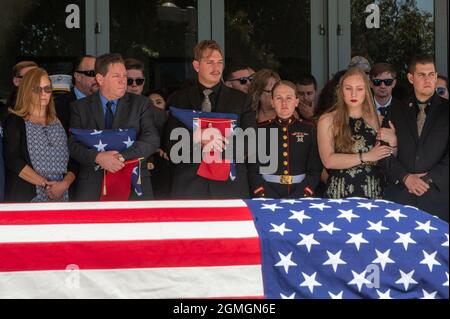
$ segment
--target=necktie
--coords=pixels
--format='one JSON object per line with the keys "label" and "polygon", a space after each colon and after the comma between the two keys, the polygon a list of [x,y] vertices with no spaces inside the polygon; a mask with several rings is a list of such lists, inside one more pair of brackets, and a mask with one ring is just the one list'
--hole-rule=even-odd
{"label": "necktie", "polygon": [[382,115],[384,117],[386,117],[387,111],[387,107],[379,107],[378,110],[381,116]]}
{"label": "necktie", "polygon": [[417,121],[418,135],[420,137],[426,118],[425,107],[426,109],[427,104],[418,104],[419,108],[419,112],[417,117]]}
{"label": "necktie", "polygon": [[211,112],[212,106],[211,102],[209,97],[212,92],[213,94],[213,90],[209,89],[205,89],[203,92],[204,96],[204,99],[202,103],[202,111],[205,112]]}
{"label": "necktie", "polygon": [[113,102],[109,101],[106,104],[105,124],[105,129],[111,129],[112,127],[114,116],[113,112],[112,111]]}

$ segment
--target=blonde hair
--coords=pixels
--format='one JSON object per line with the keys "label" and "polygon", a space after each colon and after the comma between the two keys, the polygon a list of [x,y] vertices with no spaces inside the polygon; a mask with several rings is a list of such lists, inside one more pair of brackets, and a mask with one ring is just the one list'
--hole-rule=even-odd
{"label": "blonde hair", "polygon": [[219,44],[214,40],[203,40],[196,45],[194,49],[194,60],[199,61],[203,58],[204,58],[203,54],[208,50],[214,51],[218,51],[221,55],[223,58],[223,53],[221,48]]}
{"label": "blonde hair", "polygon": [[357,67],[353,67],[348,70],[340,79],[339,83],[336,89],[337,103],[328,111],[331,112],[335,111],[332,127],[334,138],[335,151],[342,153],[352,153],[354,142],[352,136],[352,132],[349,123],[349,112],[344,100],[343,87],[344,82],[348,77],[358,75],[363,79],[365,91],[365,99],[362,104],[362,110],[363,118],[367,124],[368,120],[370,120],[376,124],[374,128],[378,131],[379,127],[378,117],[370,88],[369,80],[364,71]]}
{"label": "blonde hair", "polygon": [[283,85],[288,87],[292,89],[295,93],[296,98],[300,97],[299,96],[297,87],[293,82],[285,80],[281,80],[277,82],[273,85],[271,96],[272,94],[272,100],[274,97],[274,93],[275,91],[278,87]]}
{"label": "blonde hair", "polygon": [[[47,71],[42,68],[36,68],[27,72],[23,79],[22,83],[19,88],[18,91],[16,103],[13,109],[9,109],[10,112],[25,119],[30,113],[34,107],[39,107],[39,93],[35,93],[35,90],[40,87],[41,78],[44,77],[48,79],[51,82]],[[49,103],[47,106],[46,119],[46,123],[49,124],[55,122],[57,119],[54,101],[51,94]]]}

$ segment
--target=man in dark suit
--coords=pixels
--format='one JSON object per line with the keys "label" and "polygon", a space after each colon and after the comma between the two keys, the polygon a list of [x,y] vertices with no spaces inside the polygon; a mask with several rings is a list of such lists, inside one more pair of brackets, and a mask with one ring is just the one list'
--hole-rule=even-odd
{"label": "man in dark suit", "polygon": [[77,58],[74,62],[72,75],[73,79],[73,88],[68,92],[61,93],[61,92],[54,94],[55,107],[58,118],[61,122],[64,128],[68,131],[70,124],[70,104],[74,101],[81,99],[98,91],[98,84],[95,75],[95,67],[96,57],[89,55],[88,55]]}
{"label": "man in dark suit", "polygon": [[100,91],[71,104],[71,128],[92,129],[100,130],[107,129],[120,129],[135,128],[137,132],[137,137],[133,145],[120,153],[116,151],[99,152],[88,148],[71,137],[69,139],[70,156],[80,164],[75,193],[75,200],[82,201],[94,201],[100,199],[103,171],[95,169],[97,165],[109,172],[116,172],[124,167],[123,161],[139,158],[145,158],[141,162],[141,181],[144,195],[138,198],[132,193],[132,199],[152,199],[153,195],[149,173],[145,166],[146,159],[158,149],[160,140],[150,109],[150,100],[145,97],[126,93],[127,83],[127,77],[123,59],[119,54],[106,54],[97,58],[95,66],[96,77]]}
{"label": "man in dark suit", "polygon": [[413,58],[408,69],[408,79],[414,88],[414,94],[408,103],[392,105],[389,110],[387,117],[395,127],[397,136],[398,150],[396,157],[392,156],[387,163],[387,175],[389,183],[386,190],[386,198],[402,204],[411,205],[449,221],[449,200],[448,196],[449,186],[449,107],[448,102],[441,98],[435,91],[437,80],[437,74],[433,58],[426,56]]}
{"label": "man in dark suit", "polygon": [[[256,131],[256,124],[255,113],[250,106],[250,100],[247,95],[237,90],[225,86],[221,81],[224,64],[223,56],[220,46],[214,41],[202,41],[195,47],[193,66],[198,75],[198,81],[173,94],[169,99],[168,106],[210,112],[233,113],[238,115],[237,127],[244,129],[251,128]],[[232,198],[250,198],[250,192],[247,163],[236,163],[236,180],[218,181],[204,178],[196,174],[200,164],[192,162],[192,150],[191,153],[191,162],[174,164],[172,159],[171,171],[172,179],[171,195],[173,199],[209,199]],[[180,140],[170,140],[170,134],[173,130],[184,126],[171,115],[166,126],[164,141],[164,149],[170,157],[171,148]],[[222,152],[225,148],[226,140],[218,135],[211,140],[202,138],[198,141],[203,152],[210,142],[214,143],[217,151]],[[252,190],[257,188],[252,184]],[[191,134],[191,146],[193,137]]]}

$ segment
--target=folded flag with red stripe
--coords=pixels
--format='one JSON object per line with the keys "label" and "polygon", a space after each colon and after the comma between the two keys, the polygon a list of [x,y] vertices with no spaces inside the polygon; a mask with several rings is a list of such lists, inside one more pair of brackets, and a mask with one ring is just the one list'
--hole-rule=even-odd
{"label": "folded flag with red stripe", "polygon": [[327,199],[311,198],[276,200],[264,199],[254,200],[164,201],[66,203],[0,204],[0,298],[277,298],[354,299],[358,298],[383,299],[449,299],[449,223],[415,208],[382,200],[352,199]]}
{"label": "folded flag with red stripe", "polygon": [[[120,171],[116,173],[105,172],[102,186],[101,201],[115,201],[128,200],[132,188],[136,196],[143,196],[140,170],[140,163],[138,159],[134,159],[129,161],[125,162],[125,167]],[[128,129],[109,129],[105,130],[79,129],[71,128],[70,132],[75,139],[84,145],[91,149],[97,150],[98,152],[113,151],[121,152],[132,146],[136,139],[136,129],[132,128]]]}
{"label": "folded flag with red stripe", "polygon": [[[170,111],[172,115],[187,127],[190,131],[194,131],[198,129],[204,130],[210,128],[217,129],[223,137],[232,138],[234,134],[234,131],[238,118],[237,114],[229,113],[204,112],[193,110],[182,109],[174,107],[169,107]],[[222,181],[235,180],[236,176],[235,169],[235,165],[232,160],[224,159],[222,153],[214,150],[212,150],[205,156],[209,157],[207,159],[203,158],[197,171],[197,175],[210,180]]]}

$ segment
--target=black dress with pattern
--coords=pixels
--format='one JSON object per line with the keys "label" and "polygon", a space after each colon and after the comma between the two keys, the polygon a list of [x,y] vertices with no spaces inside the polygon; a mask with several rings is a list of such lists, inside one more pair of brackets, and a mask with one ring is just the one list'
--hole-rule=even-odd
{"label": "black dress with pattern", "polygon": [[[380,168],[376,162],[370,162],[347,169],[332,169],[328,170],[329,176],[324,197],[334,198],[335,199],[349,197],[360,197],[376,199],[383,197],[383,176]],[[349,123],[352,133],[353,144],[352,153],[357,154],[360,152],[367,152],[371,150],[376,143],[376,130],[369,125],[361,118],[350,118]]]}

